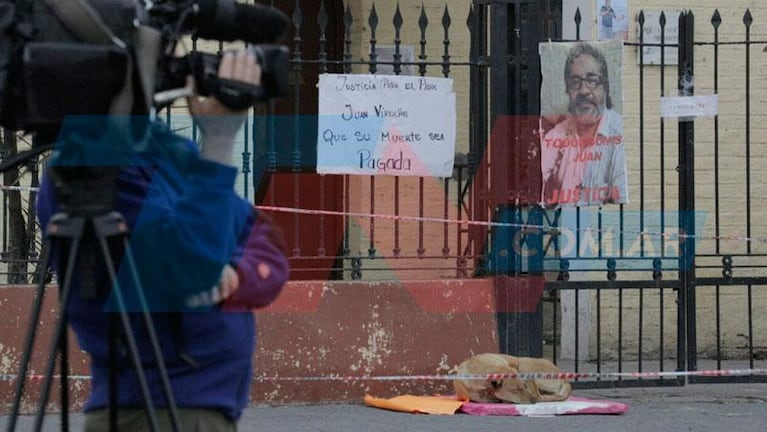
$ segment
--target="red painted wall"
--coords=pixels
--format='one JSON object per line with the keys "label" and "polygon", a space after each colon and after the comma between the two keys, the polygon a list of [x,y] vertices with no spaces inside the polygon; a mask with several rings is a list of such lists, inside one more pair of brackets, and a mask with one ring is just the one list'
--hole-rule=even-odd
{"label": "red painted wall", "polygon": [[[256,376],[251,388],[253,404],[276,404],[361,401],[366,392],[381,398],[405,393],[426,394],[452,391],[449,381],[410,380],[390,381],[358,380],[308,381],[270,381],[262,377],[403,376],[446,374],[470,354],[497,350],[492,284],[488,279],[404,282],[290,282],[274,304],[257,312],[258,345],[255,357]],[[7,411],[13,396],[13,377],[17,373],[34,294],[34,287],[0,287],[0,378],[0,405]],[[48,288],[36,351],[31,366],[31,375],[40,374],[43,368],[57,309],[55,288]],[[87,357],[73,345],[71,349],[71,375],[88,375]],[[88,390],[87,377],[71,380],[73,392],[73,409],[79,409]],[[25,400],[25,411],[34,411],[40,380],[32,379]],[[55,400],[50,407],[54,410],[58,404]],[[53,393],[58,394],[57,381]]]}

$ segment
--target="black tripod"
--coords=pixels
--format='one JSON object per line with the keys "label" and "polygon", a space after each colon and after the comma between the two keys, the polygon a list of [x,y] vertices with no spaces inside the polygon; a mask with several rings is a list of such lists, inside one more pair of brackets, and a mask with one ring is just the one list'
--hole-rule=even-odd
{"label": "black tripod", "polygon": [[154,431],[159,431],[158,420],[125,303],[125,293],[121,290],[111,253],[114,246],[122,247],[124,265],[128,266],[136,296],[162,384],[173,431],[179,431],[179,419],[174,397],[144,293],[140,285],[138,274],[128,240],[128,226],[122,215],[114,211],[115,183],[118,169],[113,167],[54,167],[52,171],[55,182],[55,191],[62,211],[54,215],[47,226],[41,261],[40,275],[31,317],[31,324],[26,336],[23,355],[17,380],[12,411],[7,431],[15,431],[45,293],[45,273],[51,264],[54,250],[67,261],[60,274],[59,315],[54,327],[53,337],[44,373],[43,384],[35,421],[35,431],[41,430],[50,393],[57,354],[60,358],[61,388],[61,431],[69,431],[68,407],[69,403],[68,374],[67,306],[71,295],[74,275],[80,275],[79,284],[83,298],[95,296],[96,264],[99,257],[108,277],[117,309],[109,317],[109,410],[110,430],[117,431],[117,375],[118,351],[123,344],[129,355],[136,373],[150,427]]}

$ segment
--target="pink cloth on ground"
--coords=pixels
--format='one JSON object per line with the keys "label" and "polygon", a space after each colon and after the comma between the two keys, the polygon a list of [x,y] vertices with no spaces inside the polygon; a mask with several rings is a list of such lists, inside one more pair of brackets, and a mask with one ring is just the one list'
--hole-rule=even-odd
{"label": "pink cloth on ground", "polygon": [[555,402],[542,402],[534,404],[481,403],[471,402],[466,402],[460,407],[459,412],[475,415],[518,416],[543,416],[589,414],[622,414],[628,411],[628,405],[622,403],[572,396],[567,401]]}

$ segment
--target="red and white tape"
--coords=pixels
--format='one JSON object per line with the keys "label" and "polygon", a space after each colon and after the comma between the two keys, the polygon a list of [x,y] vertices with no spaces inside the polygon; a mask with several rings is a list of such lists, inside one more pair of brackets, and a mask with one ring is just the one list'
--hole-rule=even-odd
{"label": "red and white tape", "polygon": [[[755,376],[767,376],[767,369],[756,368],[754,369],[733,369],[690,371],[636,372],[571,372],[549,373],[515,373],[493,374],[473,374],[407,375],[363,376],[330,374],[326,376],[256,376],[253,380],[262,382],[279,381],[283,382],[332,381],[348,382],[363,381],[440,381],[467,380],[498,380],[516,378],[525,380],[534,379],[560,379],[569,380],[592,379],[636,379],[659,378],[696,377],[732,377]],[[19,375],[13,374],[0,374],[0,381],[15,381]],[[68,380],[91,380],[89,375],[69,375]],[[41,381],[46,377],[35,374],[27,377],[28,381]],[[61,375],[54,375],[53,379],[60,379]]]}
{"label": "red and white tape", "polygon": [[648,378],[670,378],[696,376],[715,377],[750,376],[762,376],[767,375],[767,369],[729,369],[725,370],[679,371],[657,372],[571,372],[549,373],[510,373],[498,374],[416,375],[366,376],[337,376],[333,375],[317,377],[271,377],[267,376],[255,377],[260,381],[391,381],[412,381],[427,380],[431,381],[446,380],[498,380],[516,378],[525,380],[534,379],[556,379],[573,380],[586,379],[631,378],[635,379]]}
{"label": "red and white tape", "polygon": [[[366,219],[375,219],[405,222],[424,222],[446,224],[491,227],[510,227],[528,230],[538,230],[542,232],[561,231],[561,227],[527,224],[466,220],[400,215],[364,213],[305,209],[274,206],[255,206],[260,210],[271,212],[326,216],[351,217]],[[567,229],[573,232],[580,232],[599,233],[617,235],[636,235],[636,236],[683,240],[690,239],[716,241],[737,241],[761,243],[767,243],[767,238],[737,235],[720,235],[716,236],[696,235],[673,232],[657,232],[633,230],[622,230],[618,231],[588,227],[577,229]]]}

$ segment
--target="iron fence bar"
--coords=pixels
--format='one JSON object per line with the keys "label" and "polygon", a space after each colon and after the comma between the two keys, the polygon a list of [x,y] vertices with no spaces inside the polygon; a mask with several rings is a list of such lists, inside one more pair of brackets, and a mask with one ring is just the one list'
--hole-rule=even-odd
{"label": "iron fence bar", "polygon": [[[618,289],[618,373],[623,372],[623,315],[624,309],[623,305],[624,297],[624,286],[619,284]],[[616,281],[610,281],[614,283]]]}
{"label": "iron fence bar", "polygon": [[662,263],[658,260],[656,268],[653,274],[653,278],[656,283],[656,287],[659,293],[659,353],[659,369],[662,373],[665,369],[664,365],[665,357],[665,345],[664,341],[665,335],[664,328],[665,330],[665,296],[664,289],[660,284],[662,277],[661,267]]}
{"label": "iron fence bar", "polygon": [[643,359],[643,340],[644,318],[644,292],[645,288],[639,287],[639,296],[638,303],[639,301],[638,334],[638,371],[642,373]]}
{"label": "iron fence bar", "polygon": [[752,286],[750,283],[747,287],[747,305],[748,327],[748,349],[749,367],[752,368],[754,367],[754,357],[755,359],[754,350],[753,311],[753,297]]}
{"label": "iron fence bar", "polygon": [[[340,258],[347,258],[351,256],[350,243],[351,221],[351,217],[344,217],[344,229],[343,244]],[[350,211],[350,176],[346,174],[343,178],[343,187],[344,191],[343,204],[345,211]]]}
{"label": "iron fence bar", "polygon": [[326,46],[327,42],[327,36],[328,16],[324,0],[321,0],[317,20],[319,31],[319,36],[318,40],[319,44],[318,60],[319,64],[319,73],[322,74],[327,72],[328,68],[328,58]]}
{"label": "iron fence bar", "polygon": [[444,77],[449,77],[450,73],[451,60],[450,51],[450,44],[449,31],[451,24],[451,18],[449,13],[447,4],[446,3],[442,19],[442,24],[444,31],[443,44],[442,69],[442,73]]}
{"label": "iron fence bar", "polygon": [[721,306],[721,294],[720,289],[721,285],[717,284],[715,287],[715,310],[716,346],[716,356],[717,368],[721,370],[722,364],[721,365],[722,356],[722,344],[721,335],[722,329]]}
{"label": "iron fence bar", "polygon": [[[700,258],[720,258],[724,257],[735,258],[742,258],[753,259],[763,257],[767,257],[767,253],[754,253],[750,254],[744,253],[738,254],[728,254],[724,255],[716,254],[697,254],[696,256]],[[753,265],[751,264],[738,266],[740,265],[729,264],[733,268],[738,268],[767,267],[767,264],[761,265]],[[703,265],[698,265],[699,268],[707,267],[708,268],[718,268],[722,266],[715,266],[715,267]]]}
{"label": "iron fence bar", "polygon": [[[470,93],[470,102],[472,114],[470,114],[470,128],[471,138],[468,156],[468,180],[463,195],[468,195],[470,189],[476,189],[471,202],[469,217],[475,220],[486,221],[485,210],[485,195],[484,184],[474,182],[475,177],[481,172],[480,168],[487,150],[488,126],[489,119],[487,109],[488,94],[487,67],[472,67],[470,71],[470,86],[476,90]],[[483,62],[489,64],[487,52],[488,42],[487,27],[489,23],[487,7],[473,1],[467,20],[470,28],[471,43],[469,55],[471,60],[478,63]],[[480,241],[484,230],[476,226],[468,226],[469,238],[466,251],[471,250],[471,255],[478,257],[474,265],[481,271],[485,270],[485,260],[481,256],[484,240]]]}
{"label": "iron fence bar", "polygon": [[401,31],[403,24],[403,20],[398,1],[396,5],[396,10],[392,21],[394,28],[395,35],[394,42],[393,67],[393,73],[396,75],[400,75],[402,70],[401,60],[402,56],[401,51]]}
{"label": "iron fence bar", "polygon": [[[697,370],[696,312],[695,303],[695,238],[689,238],[681,245],[680,256],[680,277],[684,285],[679,291],[679,330],[680,350],[678,356],[678,370]],[[694,122],[679,119],[679,182],[680,186],[679,197],[679,228],[685,232],[695,232],[695,220],[694,216],[695,206],[694,163]],[[680,13],[679,24],[679,38],[678,87],[680,96],[694,96],[694,16],[690,10]]]}
{"label": "iron fence bar", "polygon": [[[319,29],[319,52],[318,56],[320,61],[319,66],[319,74],[327,73],[328,69],[326,45],[327,39],[326,35],[328,22],[328,17],[324,0],[321,0],[318,13],[317,22]],[[325,229],[326,223],[326,216],[320,213],[319,224],[319,237],[317,255],[324,258],[327,254]],[[319,179],[320,210],[326,210],[326,176],[322,175]]]}
{"label": "iron fence bar", "polygon": [[576,214],[576,251],[576,255],[579,259],[583,257],[580,256],[580,251],[582,250],[581,245],[581,237],[580,233],[582,232],[581,207],[577,207],[575,212]]}
{"label": "iron fence bar", "polygon": [[596,366],[597,368],[597,372],[602,372],[602,327],[601,323],[602,319],[602,287],[596,287],[596,320],[597,324],[596,339],[597,353],[596,351],[597,362]]}
{"label": "iron fence bar", "polygon": [[[419,176],[418,181],[418,188],[419,204],[418,209],[419,213],[419,217],[423,218],[425,213],[424,204],[425,191],[424,178]],[[421,218],[418,223],[418,244],[417,253],[419,258],[424,256],[426,252],[424,240],[424,222]]]}
{"label": "iron fence bar", "polygon": [[[395,216],[400,216],[400,179],[397,175],[394,180],[395,185],[394,190],[394,212]],[[395,243],[393,253],[395,257],[399,257],[401,253],[400,240],[399,236],[400,230],[400,220],[395,218],[394,225],[395,239]]]}
{"label": "iron fence bar", "polygon": [[767,285],[767,276],[755,276],[753,277],[732,277],[728,278],[722,277],[700,277],[696,279],[696,284],[699,286],[713,286],[717,285],[728,286]]}
{"label": "iron fence bar", "polygon": [[577,7],[576,10],[575,14],[574,19],[576,26],[576,41],[580,41],[581,39],[581,30],[582,16],[580,11],[580,7]]}
{"label": "iron fence bar", "polygon": [[[522,32],[522,3],[509,3],[504,7],[508,12],[512,26],[503,28],[505,35],[506,58],[511,61],[511,76],[514,83],[514,89],[511,93],[511,98],[510,105],[506,106],[504,111],[498,113],[518,115],[524,113],[520,110],[524,109],[523,94],[522,88],[525,84],[522,78],[522,68],[524,61],[523,55]],[[517,176],[520,171],[519,166],[520,162],[519,157],[514,157],[512,175]],[[508,85],[507,83],[501,82],[498,87]],[[515,133],[518,129],[514,127]],[[505,67],[503,64],[498,66]],[[517,146],[512,144],[513,148]]]}
{"label": "iron fence bar", "polygon": [[38,272],[30,272],[29,265],[37,258],[37,250],[36,223],[37,219],[36,212],[37,209],[36,204],[37,191],[39,187],[39,168],[38,164],[39,156],[36,155],[26,163],[29,167],[30,185],[32,189],[30,190],[27,205],[26,238],[27,243],[26,248],[26,255],[24,258],[26,262],[23,268],[25,283],[30,281],[29,275],[34,279]]}
{"label": "iron fence bar", "polygon": [[446,177],[443,181],[443,216],[446,221],[443,225],[443,246],[442,251],[443,257],[447,257],[450,251],[449,242],[449,224],[447,221],[450,215],[449,214],[450,179]]}
{"label": "iron fence bar", "polygon": [[420,49],[418,65],[419,69],[419,76],[425,76],[427,72],[426,62],[427,58],[426,48],[427,44],[426,34],[426,30],[428,27],[429,21],[427,16],[425,12],[425,7],[423,3],[421,5],[421,10],[418,21],[418,25],[420,32],[420,36],[419,43]]}
{"label": "iron fence bar", "polygon": [[[751,66],[750,47],[750,32],[753,19],[749,9],[746,9],[743,19],[743,23],[745,27],[745,118],[746,173],[746,227],[747,235],[750,239],[752,230],[751,197],[751,113],[750,93],[751,89],[750,70]],[[752,247],[751,242],[747,242],[747,253],[752,253]]]}
{"label": "iron fence bar", "polygon": [[[343,73],[348,74],[352,73],[353,56],[351,47],[352,43],[351,35],[352,31],[353,17],[351,13],[349,2],[346,2],[343,19],[344,34],[343,43]],[[344,227],[341,254],[340,258],[345,259],[351,257],[350,243],[351,225],[351,218],[344,216],[343,221]],[[343,175],[343,209],[347,212],[351,210],[350,197],[351,193],[350,186],[351,180],[349,175]],[[351,272],[350,277],[355,280],[356,274]]]}
{"label": "iron fence bar", "polygon": [[[720,142],[719,131],[719,115],[714,115],[714,175],[715,225],[716,247],[715,245],[716,254],[720,255],[720,234],[720,191],[719,187],[720,165],[720,157],[719,146]],[[711,23],[714,29],[713,60],[713,76],[714,94],[719,94],[719,30],[722,20],[717,8],[711,18]]]}
{"label": "iron fence bar", "polygon": [[[6,193],[2,193],[3,201],[3,208],[4,210],[2,216],[2,239],[3,253],[0,257],[5,261],[8,250],[10,219],[9,218],[8,209],[10,204],[9,199],[9,195]],[[7,144],[8,140],[12,139],[9,135],[16,133],[5,128],[2,128],[2,145],[0,145],[0,160],[4,161],[8,157],[12,156],[9,151]],[[2,184],[6,184],[6,173],[2,173]]]}
{"label": "iron fence bar", "polygon": [[[674,289],[678,289],[682,286],[678,280],[664,280],[660,282],[649,280],[637,280],[629,281],[617,280],[613,281],[605,280],[577,281],[551,280],[547,280],[544,287],[560,290],[581,290],[590,291],[598,289],[615,291],[622,290],[637,290],[640,288],[647,288],[660,287]],[[766,283],[767,285],[767,278],[764,278]]]}
{"label": "iron fence bar", "polygon": [[[369,238],[368,257],[372,258],[376,257],[377,252],[375,246],[375,218],[371,218],[369,224]],[[370,176],[369,184],[370,186],[370,195],[369,204],[370,214],[375,214],[376,202],[375,192],[376,188],[376,176]]]}
{"label": "iron fence bar", "polygon": [[621,203],[619,211],[619,227],[620,231],[619,238],[619,258],[624,258],[625,236],[625,224],[624,205]]}
{"label": "iron fence bar", "polygon": [[[293,71],[293,88],[294,92],[293,101],[293,112],[294,114],[292,132],[293,132],[293,149],[291,153],[291,168],[293,179],[293,199],[294,207],[300,208],[300,190],[299,181],[300,177],[301,153],[300,131],[301,105],[302,102],[300,94],[303,68],[302,59],[302,45],[301,30],[303,23],[303,15],[299,0],[296,0],[291,20],[294,30],[293,47],[292,54],[295,61],[292,65]],[[292,251],[293,257],[299,257],[302,253],[300,241],[300,216],[297,212],[293,218],[293,234],[294,246]]]}
{"label": "iron fence bar", "polygon": [[[719,118],[718,114],[714,118],[714,181],[715,233],[716,239],[715,250],[717,255],[721,253],[720,230],[720,200],[719,177],[720,173],[719,146]],[[722,333],[721,300],[721,285],[717,284],[715,288],[716,340],[716,358],[717,368],[721,370],[722,364]],[[714,31],[714,53],[713,66],[714,94],[719,94],[719,85],[718,81],[719,77],[718,69],[719,63],[719,27],[722,21],[717,8],[712,16],[711,21]]]}
{"label": "iron fence bar", "polygon": [[346,75],[352,72],[353,56],[351,48],[352,41],[351,37],[352,31],[351,27],[353,23],[353,18],[348,1],[346,5],[343,18],[344,34],[344,39],[343,60],[340,62],[343,66],[343,71]]}
{"label": "iron fence bar", "polygon": [[369,58],[369,70],[370,74],[375,74],[377,71],[377,61],[378,55],[376,52],[376,46],[377,42],[376,37],[376,32],[379,21],[375,5],[375,3],[373,3],[371,11],[368,18],[368,23],[370,30],[370,36],[369,45],[370,49]]}
{"label": "iron fence bar", "polygon": [[[463,175],[463,168],[457,169],[456,202],[456,218],[459,220],[464,220],[463,218],[465,205],[462,195]],[[465,254],[463,247],[463,234],[469,231],[461,226],[456,228],[456,252],[459,254]],[[464,258],[458,258],[456,261],[456,278],[468,277],[467,270],[467,260]],[[470,212],[466,212],[467,217],[470,217],[471,213]]]}
{"label": "iron fence bar", "polygon": [[[661,217],[661,231],[663,232],[664,213],[665,203],[665,159],[664,155],[665,143],[665,120],[659,116],[659,142],[660,164],[660,195]],[[659,15],[660,35],[660,46],[659,50],[660,58],[660,64],[665,66],[666,62],[665,56],[666,46],[666,40],[665,35],[667,20],[664,10]],[[660,71],[660,98],[662,99],[665,95],[665,69],[663,66]],[[644,232],[644,200],[642,203],[640,230]],[[644,254],[644,242],[641,243],[641,248]],[[644,182],[641,187],[644,188]]]}

